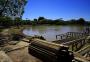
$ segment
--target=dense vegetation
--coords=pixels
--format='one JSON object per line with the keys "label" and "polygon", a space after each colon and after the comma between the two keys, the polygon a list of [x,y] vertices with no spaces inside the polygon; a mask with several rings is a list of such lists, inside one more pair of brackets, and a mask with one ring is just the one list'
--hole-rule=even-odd
{"label": "dense vegetation", "polygon": [[82,18],[76,19],[78,20],[72,19],[67,21],[60,19],[53,20],[44,18],[45,17],[39,17],[38,19],[30,20],[23,20],[19,18],[15,18],[15,20],[13,20],[9,17],[0,17],[0,26],[8,27],[13,26],[27,25],[41,25],[45,24],[54,25],[90,25],[90,22],[88,21],[86,21]]}
{"label": "dense vegetation", "polygon": [[[21,9],[19,8],[22,8],[26,5],[27,1],[28,0],[14,0],[16,1],[12,0],[0,0],[0,16],[15,16],[19,15],[17,14],[21,12],[20,16],[22,17],[23,13],[24,13],[24,9],[23,8],[20,12],[19,10]],[[24,6],[21,5],[25,4],[24,5]]]}

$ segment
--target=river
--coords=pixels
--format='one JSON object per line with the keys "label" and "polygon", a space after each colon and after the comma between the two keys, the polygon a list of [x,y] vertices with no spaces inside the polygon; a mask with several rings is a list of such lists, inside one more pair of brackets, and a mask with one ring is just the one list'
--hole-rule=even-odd
{"label": "river", "polygon": [[63,34],[67,32],[81,32],[84,28],[84,26],[57,26],[45,25],[47,26],[43,25],[41,26],[32,26],[26,27],[23,31],[24,34],[28,36],[40,35],[44,37],[47,41],[51,41],[56,40],[56,35],[61,34]]}

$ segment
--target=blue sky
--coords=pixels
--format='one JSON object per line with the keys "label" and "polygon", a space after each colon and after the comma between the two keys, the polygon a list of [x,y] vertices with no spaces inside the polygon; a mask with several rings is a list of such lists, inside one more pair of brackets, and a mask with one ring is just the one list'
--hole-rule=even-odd
{"label": "blue sky", "polygon": [[84,18],[86,20],[90,21],[90,0],[28,0],[28,2],[26,6],[25,7],[25,13],[24,13],[22,18],[24,19],[28,18],[29,19],[39,18],[37,17],[42,16],[49,19],[56,19],[63,18],[65,20],[73,19]]}

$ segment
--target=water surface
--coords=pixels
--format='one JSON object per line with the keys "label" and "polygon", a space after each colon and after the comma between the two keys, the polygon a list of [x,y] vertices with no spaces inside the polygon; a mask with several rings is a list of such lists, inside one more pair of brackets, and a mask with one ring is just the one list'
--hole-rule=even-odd
{"label": "water surface", "polygon": [[48,26],[34,26],[26,27],[23,31],[24,34],[28,36],[41,35],[47,40],[50,41],[56,40],[56,37],[55,36],[59,34],[62,34],[68,32],[81,32],[84,28],[84,26],[52,26],[48,25],[50,26],[46,25]]}

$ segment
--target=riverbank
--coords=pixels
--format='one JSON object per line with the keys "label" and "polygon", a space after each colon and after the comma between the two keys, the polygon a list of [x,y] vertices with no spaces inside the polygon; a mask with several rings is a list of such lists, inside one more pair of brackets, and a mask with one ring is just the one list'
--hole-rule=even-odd
{"label": "riverbank", "polygon": [[[36,58],[28,53],[28,45],[30,44],[21,40],[21,41],[18,42],[17,44],[14,45],[13,44],[9,44],[3,47],[0,47],[1,48],[1,51],[4,51],[7,56],[9,57],[10,59],[12,59],[12,62],[43,62],[37,58]],[[0,58],[1,58],[1,55],[0,55]],[[13,41],[14,43],[15,41]],[[3,54],[2,54],[3,55]],[[8,59],[9,60],[9,59]],[[9,61],[8,62],[9,62]]]}
{"label": "riverbank", "polygon": [[[20,40],[17,41],[16,40],[13,40],[11,39],[13,35],[12,34],[22,34],[22,30],[26,27],[28,26],[22,26],[18,28],[18,27],[11,27],[11,28],[6,28],[2,30],[1,34],[2,33],[2,35],[4,35],[6,36],[9,35],[9,37],[10,39],[8,39],[8,43],[5,44],[5,45],[3,45],[3,47],[0,47],[0,51],[4,51],[6,55],[9,56],[10,59],[12,59],[12,62],[43,62],[37,58],[36,58],[28,53],[28,45],[29,45],[29,39],[30,39],[30,37],[28,37],[29,39],[26,39],[27,37],[25,37],[24,39],[23,38]],[[7,58],[6,60],[10,60]],[[27,43],[26,41],[28,41]],[[1,59],[2,57],[0,57]],[[6,38],[6,37],[3,37]],[[11,37],[11,38],[10,37]],[[2,54],[3,55],[3,54]],[[1,55],[0,55],[1,56]],[[8,62],[9,62],[9,61]]]}

